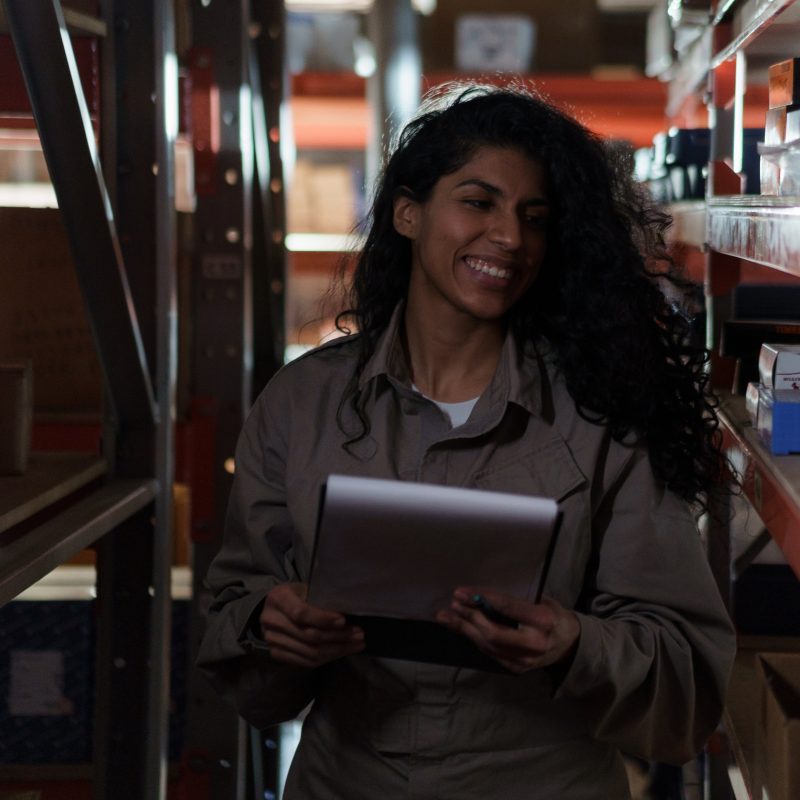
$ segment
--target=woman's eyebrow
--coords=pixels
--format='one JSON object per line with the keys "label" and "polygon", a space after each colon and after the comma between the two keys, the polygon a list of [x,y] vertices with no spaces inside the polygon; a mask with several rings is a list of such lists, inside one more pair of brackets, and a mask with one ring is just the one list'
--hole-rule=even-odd
{"label": "woman's eyebrow", "polygon": [[[503,196],[504,192],[500,188],[481,179],[475,178],[469,178],[457,184],[454,188],[457,189],[469,186],[476,186],[490,194],[497,196]],[[525,206],[546,206],[550,203],[543,197],[533,197],[523,201],[520,205]]]}

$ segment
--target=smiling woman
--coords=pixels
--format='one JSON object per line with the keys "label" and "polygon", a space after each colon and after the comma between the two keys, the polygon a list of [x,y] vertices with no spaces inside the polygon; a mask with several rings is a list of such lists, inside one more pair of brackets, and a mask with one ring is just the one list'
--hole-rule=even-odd
{"label": "smiling woman", "polygon": [[[620,752],[678,764],[691,759],[718,722],[734,648],[731,627],[709,571],[692,515],[722,482],[713,403],[706,392],[705,353],[690,342],[688,322],[659,290],[658,280],[684,286],[668,269],[663,234],[669,221],[636,190],[599,140],[570,118],[525,90],[472,85],[439,89],[401,134],[383,170],[340,329],[354,322],[358,330],[294,361],[273,378],[256,403],[240,438],[224,545],[207,576],[214,596],[199,662],[219,688],[255,726],[292,718],[313,701],[287,782],[285,798],[370,799],[381,796],[444,800],[477,796],[521,800],[550,800],[629,797]],[[466,639],[492,660],[491,671],[372,656],[364,631],[339,612],[306,602],[321,486],[333,472],[554,497],[563,518],[541,603],[502,593],[487,573],[484,586],[452,586],[452,602],[436,614],[437,632]]]}
{"label": "smiling woman", "polygon": [[[405,327],[412,381],[429,397],[441,401],[458,402],[481,394],[495,370],[505,330],[505,316],[533,284],[545,255],[547,205],[543,171],[539,163],[517,149],[482,147],[457,171],[442,177],[426,200],[419,201],[411,189],[401,189],[394,203],[394,228],[411,242],[412,263],[406,307]],[[461,368],[448,356],[440,364],[430,359],[432,345],[443,336],[456,341],[465,358]]]}

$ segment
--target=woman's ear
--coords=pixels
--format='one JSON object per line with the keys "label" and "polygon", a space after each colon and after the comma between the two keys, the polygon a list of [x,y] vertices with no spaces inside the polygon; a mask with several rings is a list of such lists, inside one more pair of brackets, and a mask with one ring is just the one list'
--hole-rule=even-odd
{"label": "woman's ear", "polygon": [[408,190],[399,190],[395,196],[393,208],[393,224],[395,229],[399,234],[412,240],[416,238],[419,214],[419,204]]}

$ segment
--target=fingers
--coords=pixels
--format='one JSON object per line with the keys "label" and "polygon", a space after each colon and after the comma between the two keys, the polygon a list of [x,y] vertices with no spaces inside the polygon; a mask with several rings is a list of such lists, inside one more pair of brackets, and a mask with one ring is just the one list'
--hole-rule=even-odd
{"label": "fingers", "polygon": [[[450,608],[440,612],[437,619],[448,628],[469,638],[481,650],[512,671],[518,673],[554,663],[566,657],[575,646],[580,632],[579,624],[574,613],[549,600],[537,604],[494,591],[462,586],[454,592]],[[516,628],[495,619],[517,622]],[[483,601],[488,601],[488,609]]]}
{"label": "fingers", "polygon": [[265,601],[264,609],[274,609],[298,626],[313,626],[323,628],[344,628],[346,624],[345,616],[337,612],[319,608],[306,603],[307,591],[307,585],[298,583],[286,583],[275,587],[269,593]]}
{"label": "fingers", "polygon": [[310,668],[317,667],[341,657],[359,652],[364,649],[364,634],[361,629],[347,624],[346,618],[342,614],[312,606],[306,602],[307,588],[304,584],[288,583],[277,586],[267,595],[259,620],[263,639],[270,648],[270,654],[273,659],[280,662]]}
{"label": "fingers", "polygon": [[307,668],[315,668],[343,657],[360,652],[364,647],[364,640],[363,631],[353,628],[348,641],[341,642],[323,643],[309,643],[280,631],[272,630],[265,632],[265,640],[270,648],[270,654],[272,659],[279,662]]}

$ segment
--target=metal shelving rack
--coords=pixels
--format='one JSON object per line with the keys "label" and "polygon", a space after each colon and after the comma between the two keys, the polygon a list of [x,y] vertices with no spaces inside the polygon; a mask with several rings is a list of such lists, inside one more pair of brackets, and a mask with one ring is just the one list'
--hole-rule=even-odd
{"label": "metal shelving rack", "polygon": [[[188,56],[193,91],[194,143],[198,205],[193,216],[192,273],[192,396],[208,422],[213,480],[205,517],[193,527],[193,607],[190,652],[195,653],[203,630],[203,610],[209,599],[203,585],[208,566],[220,547],[237,438],[253,399],[283,360],[283,314],[285,283],[285,235],[284,188],[280,154],[282,135],[280,109],[284,94],[285,11],[282,0],[232,0],[226,3],[192,0],[192,47]],[[193,784],[210,800],[276,794],[277,768],[276,731],[259,732],[247,727],[199,674],[190,674],[186,764]]]}
{"label": "metal shelving rack", "polygon": [[[170,651],[171,486],[174,479],[177,351],[177,233],[174,191],[174,148],[179,116],[179,56],[190,72],[197,203],[182,244],[191,250],[191,337],[188,396],[214,440],[196,458],[207,459],[212,477],[204,515],[193,519],[193,590],[190,655],[195,651],[203,626],[203,576],[220,543],[236,438],[254,396],[282,361],[285,224],[280,109],[284,94],[285,13],[282,0],[98,0],[98,16],[62,8],[60,0],[0,0],[0,16],[11,33],[69,240],[85,306],[105,379],[106,403],[102,456],[35,454],[25,477],[0,479],[0,605],[88,546],[97,550],[96,685],[92,788],[96,800],[153,800],[166,797]],[[198,675],[190,674],[182,785],[197,800],[225,800],[252,792],[264,798],[277,780],[275,732],[249,731]],[[98,143],[80,84],[69,34],[99,37],[102,97]],[[176,53],[176,14],[184,22],[186,52]],[[88,766],[56,767],[56,775],[87,774]],[[0,766],[0,774],[13,781],[26,771]]]}
{"label": "metal shelving rack", "polygon": [[[154,798],[166,796],[171,538],[171,504],[175,330],[175,219],[173,189],[173,151],[177,105],[177,73],[173,74],[175,29],[172,2],[107,0],[99,17],[62,9],[59,0],[4,0],[6,21],[13,40],[68,237],[83,298],[104,375],[107,401],[103,459],[62,456],[35,458],[27,476],[2,481],[4,535],[0,541],[0,600],[4,603],[78,551],[90,545],[97,549],[97,627],[93,789],[95,798]],[[99,36],[103,63],[102,137],[99,149],[80,83],[68,32]]]}
{"label": "metal shelving rack", "polygon": [[[800,2],[796,0],[766,0],[758,2],[720,1],[706,29],[678,69],[670,88],[667,115],[676,118],[703,93],[713,131],[708,195],[705,202],[674,205],[676,239],[706,252],[705,286],[709,321],[708,344],[713,353],[718,342],[721,323],[732,312],[731,292],[744,276],[768,269],[800,277],[800,198],[737,194],[738,178],[728,166],[736,157],[749,82],[764,81],[766,65],[798,55],[797,43],[800,32]],[[726,450],[738,467],[744,493],[800,580],[800,457],[772,456],[759,439],[746,414],[743,399],[721,391],[720,413]],[[725,721],[730,768],[711,775],[712,798],[752,798],[752,763],[756,730],[753,705],[741,699],[755,680],[754,651],[775,648],[775,641],[740,639],[740,653],[734,670]],[[719,550],[709,554],[722,587],[729,586],[730,569],[729,530],[719,521],[709,532],[709,541],[724,542]],[[712,358],[712,379],[721,362]],[[725,772],[734,773],[730,783]]]}

